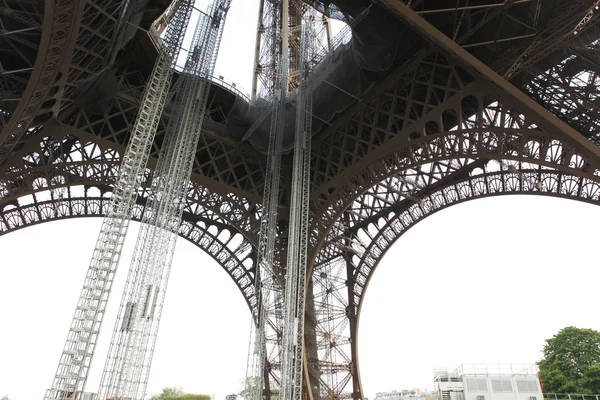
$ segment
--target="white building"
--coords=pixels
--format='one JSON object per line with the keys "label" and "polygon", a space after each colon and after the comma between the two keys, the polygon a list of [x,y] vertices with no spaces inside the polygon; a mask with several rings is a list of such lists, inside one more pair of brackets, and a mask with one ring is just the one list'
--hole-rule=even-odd
{"label": "white building", "polygon": [[539,380],[537,368],[534,364],[529,365],[515,364],[464,364],[452,372],[442,369],[434,369],[434,392],[439,400],[544,400]]}

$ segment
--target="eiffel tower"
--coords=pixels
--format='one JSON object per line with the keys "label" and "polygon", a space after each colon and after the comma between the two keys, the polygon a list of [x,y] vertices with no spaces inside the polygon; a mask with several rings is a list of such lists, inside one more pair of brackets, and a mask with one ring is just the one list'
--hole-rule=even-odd
{"label": "eiffel tower", "polygon": [[[363,299],[371,276],[388,249],[408,229],[436,211],[469,200],[505,194],[529,194],[562,197],[598,205],[600,194],[600,105],[597,99],[600,69],[598,1],[590,0],[304,0],[305,5],[352,25],[351,40],[336,43],[313,70],[320,83],[314,88],[310,185],[309,245],[306,288],[304,391],[306,399],[362,399],[357,331]],[[168,0],[0,0],[0,234],[53,220],[105,215],[134,122],[158,52],[155,39],[168,22]],[[265,178],[267,134],[257,115],[246,111],[254,100],[216,79],[212,84],[179,234],[213,258],[232,278],[253,313],[258,303],[254,284]],[[131,218],[141,220],[146,205],[150,181],[173,109],[166,104]],[[289,214],[293,135],[284,136],[278,224],[284,232]],[[261,56],[274,49],[261,41],[257,49],[255,86],[268,87],[270,76]],[[275,354],[265,362],[275,381],[281,362]],[[261,22],[266,9],[281,0],[261,0]],[[136,13],[122,14],[126,2],[135,7]],[[265,397],[271,399],[270,386],[266,386]],[[265,27],[259,23],[259,40]]]}

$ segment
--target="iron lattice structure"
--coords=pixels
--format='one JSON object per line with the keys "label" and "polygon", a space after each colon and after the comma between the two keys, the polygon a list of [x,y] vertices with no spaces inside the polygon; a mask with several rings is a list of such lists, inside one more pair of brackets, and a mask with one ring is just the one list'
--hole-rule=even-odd
{"label": "iron lattice structure", "polygon": [[[496,0],[460,1],[382,0],[369,7],[370,1],[338,0],[328,8],[316,0],[305,3],[350,22],[369,8],[366,16],[353,29],[353,38],[338,51],[363,52],[357,65],[367,83],[357,91],[337,87],[349,94],[331,119],[313,120],[310,181],[309,244],[307,263],[304,366],[306,395],[311,399],[362,398],[357,332],[361,308],[368,282],[386,251],[406,230],[432,213],[463,201],[504,194],[532,194],[561,197],[597,204],[600,200],[600,160],[598,116],[599,30],[594,0]],[[156,42],[143,30],[162,29],[152,24],[169,5],[167,0],[133,1],[146,13],[121,14],[122,0],[92,1],[2,0],[0,14],[0,235],[43,222],[79,217],[106,216],[122,157],[129,143],[133,124],[157,54]],[[210,90],[205,121],[196,153],[179,234],[210,255],[232,277],[253,313],[258,305],[254,285],[266,163],[265,149],[226,133],[237,102],[246,100],[234,90],[214,83]],[[133,218],[140,221],[148,198],[149,187],[173,106],[167,103],[160,121],[133,210]],[[284,232],[289,213],[290,152],[282,154],[283,175],[280,184],[278,235]],[[314,110],[322,109],[318,91],[333,84],[334,74],[314,81]],[[266,360],[267,372],[276,377],[281,364],[276,355]],[[389,62],[371,67],[370,61],[395,52]],[[377,24],[377,34],[367,34]],[[402,49],[393,47],[402,38]]]}

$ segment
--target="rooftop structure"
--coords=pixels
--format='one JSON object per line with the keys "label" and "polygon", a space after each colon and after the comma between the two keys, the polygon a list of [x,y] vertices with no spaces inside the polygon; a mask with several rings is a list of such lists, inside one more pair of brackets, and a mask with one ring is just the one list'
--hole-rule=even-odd
{"label": "rooftop structure", "polygon": [[543,395],[539,380],[537,367],[533,364],[464,364],[451,372],[444,369],[434,369],[434,392],[438,400],[543,400]]}

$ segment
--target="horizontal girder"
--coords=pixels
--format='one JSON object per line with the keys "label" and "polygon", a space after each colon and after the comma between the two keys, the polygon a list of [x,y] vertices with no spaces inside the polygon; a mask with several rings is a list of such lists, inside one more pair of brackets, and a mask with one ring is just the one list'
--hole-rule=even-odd
{"label": "horizontal girder", "polygon": [[[0,179],[0,210],[10,204],[19,204],[19,200],[39,193],[75,185],[98,188],[106,197],[110,196],[117,174],[123,148],[88,133],[57,125],[47,131],[41,131],[39,135],[30,137],[27,147],[22,148],[20,158],[15,158]],[[204,221],[212,225],[227,226],[231,230],[242,234],[254,244],[254,233],[257,209],[253,204],[230,193],[225,196],[210,190],[193,179],[187,197],[188,203],[183,213],[189,221]],[[139,202],[143,203],[148,194],[149,184],[152,178],[153,170],[149,168],[145,172],[144,185],[139,194]]]}
{"label": "horizontal girder", "polygon": [[[418,200],[406,196],[406,193],[395,193],[403,199],[401,207],[390,207],[380,218],[366,226],[362,226],[353,232],[351,244],[343,249],[349,253],[353,268],[353,301],[359,312],[367,285],[376,267],[392,244],[406,231],[420,221],[438,211],[458,203],[485,197],[509,194],[527,194],[552,196],[577,200],[598,205],[600,204],[600,183],[580,176],[576,176],[549,169],[531,168],[535,166],[521,164],[516,168],[508,168],[491,161],[474,168],[467,176],[460,179],[446,181],[435,190],[427,194],[416,194]],[[378,189],[374,187],[371,192]]]}
{"label": "horizontal girder", "polygon": [[[458,66],[452,57],[434,51],[412,67],[413,73],[400,79],[358,112],[318,147],[317,164],[321,158],[339,171],[335,173],[336,178],[320,185],[321,189],[315,189],[312,200],[321,214],[312,219],[313,232],[325,233],[352,201],[374,184],[411,165],[461,158],[508,158],[516,160],[531,160],[530,143],[539,143],[543,153],[559,145],[561,150],[535,160],[537,164],[597,180],[600,173],[600,159],[597,148],[579,140],[580,135],[558,120],[535,108],[537,104],[524,104],[522,98],[514,97],[476,73],[466,74],[466,70]],[[313,182],[317,188],[319,175],[314,173]],[[582,159],[581,163],[572,163],[573,159]],[[314,244],[319,248],[319,241]]]}

